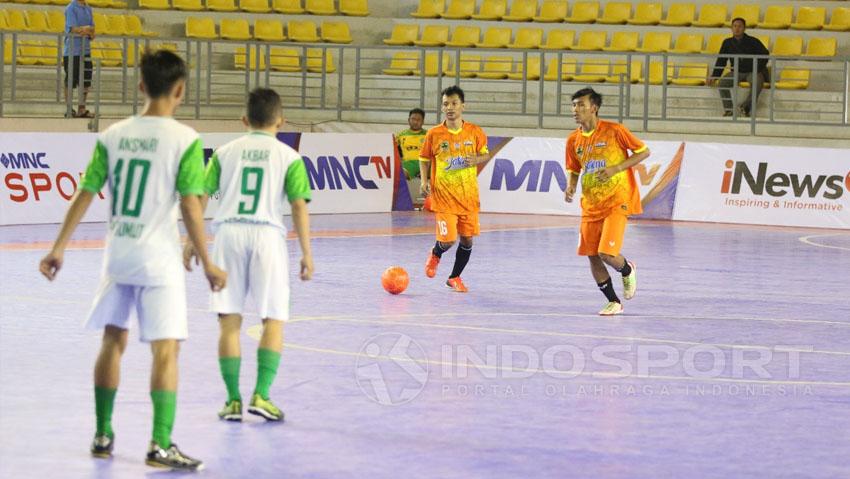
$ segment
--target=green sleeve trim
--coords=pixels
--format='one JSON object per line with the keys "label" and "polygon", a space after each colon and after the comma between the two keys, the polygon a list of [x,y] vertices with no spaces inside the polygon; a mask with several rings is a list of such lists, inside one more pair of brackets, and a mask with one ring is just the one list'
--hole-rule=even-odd
{"label": "green sleeve trim", "polygon": [[202,195],[204,191],[203,147],[200,137],[190,145],[181,157],[177,178],[177,190],[182,196],[195,195]]}
{"label": "green sleeve trim", "polygon": [[292,162],[287,169],[285,180],[285,189],[289,202],[291,203],[298,199],[303,199],[308,202],[311,200],[311,193],[309,181],[305,165],[302,159],[298,158],[297,160]]}
{"label": "green sleeve trim", "polygon": [[99,192],[105,183],[108,175],[108,154],[105,146],[99,139],[96,143],[92,158],[86,170],[80,187],[85,191],[95,194]]}
{"label": "green sleeve trim", "polygon": [[220,186],[221,166],[216,152],[212,156],[206,167],[205,176],[205,185],[204,187],[206,194],[211,195],[219,191]]}

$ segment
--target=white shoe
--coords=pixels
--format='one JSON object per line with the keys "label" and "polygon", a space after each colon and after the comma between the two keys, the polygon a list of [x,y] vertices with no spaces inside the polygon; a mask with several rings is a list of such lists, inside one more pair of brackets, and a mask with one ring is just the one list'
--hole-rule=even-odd
{"label": "white shoe", "polygon": [[601,316],[612,316],[622,314],[624,310],[621,303],[617,302],[611,301],[598,313]]}
{"label": "white shoe", "polygon": [[636,268],[635,264],[629,261],[628,263],[631,267],[632,271],[628,276],[623,276],[624,299],[629,300],[635,296],[637,284],[636,275]]}

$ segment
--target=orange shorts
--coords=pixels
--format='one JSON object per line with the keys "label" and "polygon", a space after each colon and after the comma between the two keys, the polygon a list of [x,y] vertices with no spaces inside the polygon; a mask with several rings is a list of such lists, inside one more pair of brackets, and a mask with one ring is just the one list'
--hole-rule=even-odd
{"label": "orange shorts", "polygon": [[580,239],[577,254],[581,256],[595,256],[601,253],[613,256],[617,256],[620,252],[624,237],[628,216],[615,211],[608,216],[602,219],[593,221],[588,221],[582,220],[580,228]]}
{"label": "orange shorts", "polygon": [[479,216],[477,212],[465,214],[436,213],[436,235],[437,241],[444,242],[453,242],[457,239],[458,235],[468,237],[479,235],[480,231]]}

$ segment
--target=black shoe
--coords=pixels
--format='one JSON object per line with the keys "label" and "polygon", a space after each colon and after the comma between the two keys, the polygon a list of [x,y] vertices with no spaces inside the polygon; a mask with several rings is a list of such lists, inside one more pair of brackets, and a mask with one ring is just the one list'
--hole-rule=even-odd
{"label": "black shoe", "polygon": [[92,455],[99,458],[109,458],[112,454],[114,443],[114,436],[111,437],[105,434],[103,435],[96,435],[92,443],[90,450]]}
{"label": "black shoe", "polygon": [[167,468],[174,470],[194,471],[198,471],[202,470],[204,466],[202,461],[192,458],[182,453],[178,448],[176,444],[172,443],[170,447],[166,449],[161,448],[157,443],[151,442],[146,458],[146,464],[154,467]]}

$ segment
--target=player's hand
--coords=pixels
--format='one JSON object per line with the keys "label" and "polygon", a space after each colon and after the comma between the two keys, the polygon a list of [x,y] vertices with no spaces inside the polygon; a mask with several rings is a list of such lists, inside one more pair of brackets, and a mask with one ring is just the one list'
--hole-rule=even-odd
{"label": "player's hand", "polygon": [[205,274],[212,290],[214,292],[220,291],[226,287],[227,273],[219,268],[215,264],[211,264],[205,268]]}
{"label": "player's hand", "polygon": [[611,166],[613,167],[608,167],[598,171],[596,174],[598,180],[603,182],[607,181],[620,172],[616,166]]}
{"label": "player's hand", "polygon": [[478,163],[476,158],[474,157],[468,157],[464,159],[464,164],[463,162],[464,167],[472,167],[477,165]]}
{"label": "player's hand", "polygon": [[706,85],[709,86],[713,86],[718,82],[718,78],[708,77],[706,81]]}
{"label": "player's hand", "polygon": [[303,256],[300,262],[301,269],[300,270],[300,279],[303,281],[307,281],[311,279],[313,274],[314,269],[312,257],[311,255]]}
{"label": "player's hand", "polygon": [[571,203],[575,194],[576,190],[576,187],[572,185],[568,185],[565,190],[565,200],[567,203]]}
{"label": "player's hand", "polygon": [[39,270],[48,280],[53,281],[56,275],[61,268],[63,263],[63,253],[57,253],[52,251],[41,259],[39,266]]}
{"label": "player's hand", "polygon": [[422,197],[426,197],[430,196],[431,190],[431,188],[430,181],[427,181],[423,180],[420,185],[420,193]]}
{"label": "player's hand", "polygon": [[188,271],[192,272],[192,261],[194,258],[194,264],[199,266],[199,258],[195,250],[193,245],[188,241],[184,247],[183,254],[183,260],[184,268]]}

